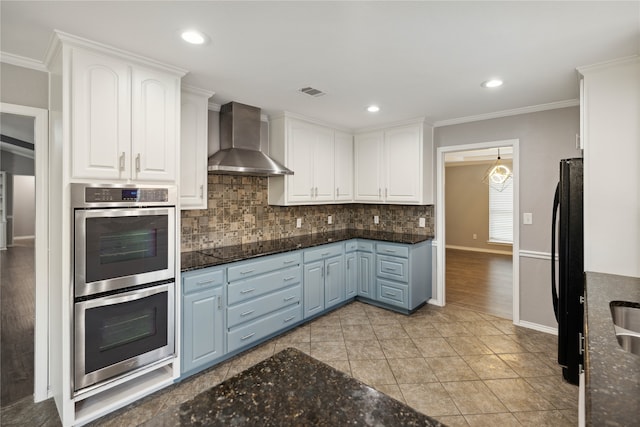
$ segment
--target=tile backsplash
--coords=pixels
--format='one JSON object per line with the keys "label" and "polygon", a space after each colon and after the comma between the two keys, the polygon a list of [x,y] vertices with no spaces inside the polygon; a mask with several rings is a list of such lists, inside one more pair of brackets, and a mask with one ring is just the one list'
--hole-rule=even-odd
{"label": "tile backsplash", "polygon": [[[263,177],[220,175],[208,175],[208,209],[196,210],[185,210],[181,212],[181,252],[246,243],[252,243],[261,241],[350,228],[390,231],[434,236],[434,223],[433,206],[352,204],[293,206],[285,207],[268,205],[268,179]],[[426,228],[418,227],[418,221],[420,217],[426,218]],[[296,228],[296,218],[302,218],[302,228]],[[374,224],[373,219],[375,215],[379,216],[379,224]],[[332,216],[333,223],[328,225],[328,215]]]}

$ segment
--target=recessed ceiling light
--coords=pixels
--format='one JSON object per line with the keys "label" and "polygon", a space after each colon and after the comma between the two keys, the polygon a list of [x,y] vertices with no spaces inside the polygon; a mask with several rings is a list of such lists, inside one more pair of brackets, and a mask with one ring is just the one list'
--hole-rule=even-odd
{"label": "recessed ceiling light", "polygon": [[373,113],[378,112],[380,110],[379,106],[375,105],[371,105],[367,107],[367,111]]}
{"label": "recessed ceiling light", "polygon": [[181,33],[181,38],[185,41],[189,43],[198,45],[203,44],[207,41],[207,36],[200,32],[195,30],[186,30]]}
{"label": "recessed ceiling light", "polygon": [[500,86],[503,85],[503,81],[499,79],[490,79],[492,80],[488,80],[482,83],[481,86],[485,88],[495,88]]}

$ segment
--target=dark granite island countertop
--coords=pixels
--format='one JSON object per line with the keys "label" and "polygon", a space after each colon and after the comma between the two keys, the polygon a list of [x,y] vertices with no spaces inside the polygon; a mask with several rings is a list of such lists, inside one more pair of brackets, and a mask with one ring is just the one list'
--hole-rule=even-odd
{"label": "dark granite island countertop", "polygon": [[348,229],[329,232],[306,235],[239,245],[226,246],[218,248],[199,250],[181,253],[181,272],[219,265],[269,255],[287,252],[357,238],[409,244],[415,244],[432,239],[425,235],[396,233],[381,231]]}
{"label": "dark granite island countertop", "polygon": [[636,278],[605,274],[587,272],[585,289],[586,297],[586,315],[585,328],[586,350],[585,363],[586,385],[586,425],[591,426],[625,426],[638,425],[640,414],[640,356],[627,352],[619,346],[615,335],[610,306],[610,301],[619,301],[640,302],[640,278]]}
{"label": "dark granite island countertop", "polygon": [[151,426],[327,426],[444,426],[437,421],[335,369],[293,348],[288,348],[222,383],[200,394],[176,408],[163,412],[145,425]]}

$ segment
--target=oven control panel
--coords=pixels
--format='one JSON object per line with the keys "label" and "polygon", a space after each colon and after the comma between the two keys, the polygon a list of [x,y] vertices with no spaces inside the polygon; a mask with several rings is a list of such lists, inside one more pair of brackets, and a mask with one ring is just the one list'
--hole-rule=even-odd
{"label": "oven control panel", "polygon": [[94,187],[87,187],[85,190],[85,203],[124,202],[137,202],[144,203],[167,202],[169,197],[168,189],[164,188],[116,188]]}

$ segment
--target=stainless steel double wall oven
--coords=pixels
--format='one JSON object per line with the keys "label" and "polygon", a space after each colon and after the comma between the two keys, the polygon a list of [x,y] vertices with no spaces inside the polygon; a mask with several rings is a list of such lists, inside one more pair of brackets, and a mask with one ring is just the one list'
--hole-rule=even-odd
{"label": "stainless steel double wall oven", "polygon": [[175,265],[176,237],[176,189],[172,187],[117,185],[71,184],[71,197],[74,226],[73,246],[74,328],[74,393],[80,393],[102,383],[173,358],[175,352],[174,337]]}

